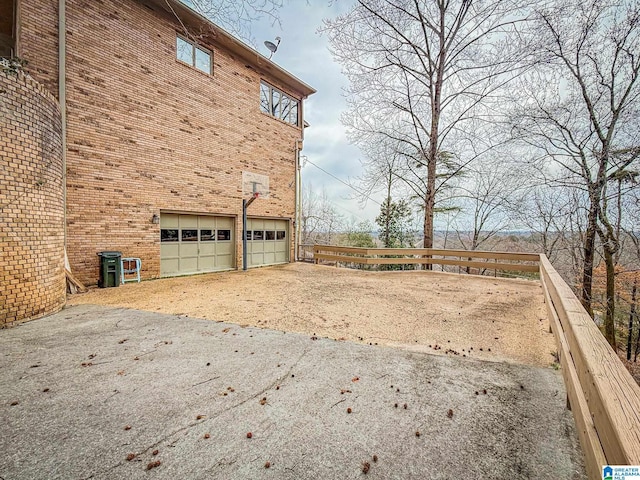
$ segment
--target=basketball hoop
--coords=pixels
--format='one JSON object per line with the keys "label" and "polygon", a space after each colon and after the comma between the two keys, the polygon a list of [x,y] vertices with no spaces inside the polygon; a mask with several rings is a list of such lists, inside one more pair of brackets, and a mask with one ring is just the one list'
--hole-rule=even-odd
{"label": "basketball hoop", "polygon": [[256,199],[260,196],[260,193],[258,192],[254,192],[253,194],[253,198]]}
{"label": "basketball hoop", "polygon": [[265,199],[269,198],[269,176],[260,174],[254,172],[242,171],[242,193],[244,198],[248,198],[255,197],[255,193],[259,193],[260,199]]}

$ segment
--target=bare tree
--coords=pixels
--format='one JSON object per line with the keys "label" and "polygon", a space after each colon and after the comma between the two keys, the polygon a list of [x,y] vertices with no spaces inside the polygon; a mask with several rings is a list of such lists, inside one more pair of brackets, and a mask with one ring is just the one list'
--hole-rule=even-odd
{"label": "bare tree", "polygon": [[352,197],[358,200],[360,204],[364,206],[369,201],[371,201],[371,195],[378,193],[384,193],[386,201],[390,201],[393,192],[398,189],[398,173],[401,162],[397,146],[395,142],[385,141],[374,142],[362,144],[360,150],[364,154],[364,158],[360,162],[364,172],[356,180],[357,186],[353,189],[359,192]]}
{"label": "bare tree", "polygon": [[[635,173],[627,168],[633,162],[624,157],[620,162],[618,152],[611,152],[611,163],[615,169],[607,178],[604,184],[602,192],[601,206],[598,212],[597,232],[603,248],[606,271],[606,303],[605,332],[611,346],[616,349],[615,320],[616,286],[616,277],[615,266],[622,250],[621,246],[622,204],[623,189],[622,184],[626,181],[635,186]],[[638,157],[639,148],[630,149],[629,156],[633,159]],[[611,182],[617,187],[611,196],[608,187]],[[623,166],[618,167],[619,163]]]}
{"label": "bare tree", "polygon": [[512,165],[501,157],[492,161],[481,162],[475,167],[470,169],[461,184],[455,189],[457,193],[456,197],[463,215],[459,215],[454,222],[457,237],[461,245],[468,250],[476,250],[499,233],[514,225],[510,208],[521,185],[520,179],[514,175]]}
{"label": "bare tree", "polygon": [[301,244],[333,244],[337,234],[341,231],[345,223],[344,217],[339,213],[334,205],[330,201],[324,188],[321,193],[317,194],[311,184],[305,184],[303,187],[301,216],[302,238]]}
{"label": "bare tree", "polygon": [[545,254],[553,264],[557,263],[560,248],[564,246],[565,237],[569,229],[569,220],[571,200],[568,195],[566,190],[545,185],[539,185],[531,188],[527,194],[514,205],[514,214],[520,224],[525,227],[531,232],[533,241],[539,247],[535,250]]}
{"label": "bare tree", "polygon": [[284,5],[284,0],[179,0],[199,13],[245,41],[255,45],[255,40],[252,36],[252,23],[263,18],[267,18],[273,25],[279,23],[279,11]]}
{"label": "bare tree", "polygon": [[[581,302],[591,315],[592,281],[596,235],[600,235],[606,256],[614,255],[618,248],[613,227],[606,214],[605,191],[608,177],[615,170],[627,167],[638,158],[631,155],[623,165],[612,162],[612,151],[632,148],[639,144],[639,110],[640,85],[637,81],[640,67],[640,4],[637,0],[625,2],[561,0],[545,5],[535,13],[535,26],[529,33],[536,45],[540,60],[534,74],[526,76],[529,84],[519,84],[518,99],[526,98],[526,104],[517,110],[513,118],[514,132],[541,152],[545,160],[552,160],[562,167],[562,178],[556,178],[556,183],[582,189],[589,199],[583,254]],[[606,335],[611,344],[615,343],[613,324],[613,297],[607,306]]]}
{"label": "bare tree", "polygon": [[630,244],[630,258],[628,261],[632,266],[633,269],[640,270],[640,188],[634,188],[627,191],[623,205],[624,214],[628,221],[622,227],[625,235],[628,239]]}
{"label": "bare tree", "polygon": [[350,130],[350,138],[358,144],[375,143],[381,139],[397,142],[399,155],[405,160],[403,168],[398,174],[421,200],[424,212],[423,245],[427,248],[433,247],[433,227],[438,185],[444,185],[480,153],[491,147],[491,138],[483,132],[484,122],[493,117],[497,94],[503,85],[517,75],[516,60],[522,60],[508,36],[517,30],[524,2],[512,0],[445,1],[437,0],[357,0],[354,7],[346,14],[325,22],[324,32],[328,34],[334,56],[343,66],[351,85],[348,91],[349,112],[342,119]]}

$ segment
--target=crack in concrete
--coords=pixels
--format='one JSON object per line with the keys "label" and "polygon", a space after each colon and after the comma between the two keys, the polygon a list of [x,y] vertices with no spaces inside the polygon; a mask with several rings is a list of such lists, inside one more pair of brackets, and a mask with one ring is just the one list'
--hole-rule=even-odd
{"label": "crack in concrete", "polygon": [[204,384],[205,384],[211,381],[221,378],[220,376],[216,376],[216,377],[211,378],[207,380],[196,383],[191,386],[191,388]]}
{"label": "crack in concrete", "polygon": [[[138,457],[148,452],[161,444],[170,438],[176,435],[189,430],[194,427],[217,419],[226,413],[245,404],[251,400],[256,398],[280,383],[291,374],[293,370],[309,351],[308,347],[302,353],[285,373],[259,392],[251,395],[243,400],[224,409],[214,415],[202,420],[197,420],[188,424],[169,433],[151,445],[141,450],[136,456]],[[123,465],[130,462],[126,459],[102,471],[90,475],[82,480],[88,480],[92,478],[96,475],[106,474]],[[180,439],[176,439],[173,443],[174,444]]]}

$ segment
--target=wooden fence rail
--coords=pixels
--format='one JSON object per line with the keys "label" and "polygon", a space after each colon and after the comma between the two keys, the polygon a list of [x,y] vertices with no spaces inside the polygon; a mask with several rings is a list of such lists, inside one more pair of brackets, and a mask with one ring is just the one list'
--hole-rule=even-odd
{"label": "wooden fence rail", "polygon": [[[314,262],[329,261],[370,265],[393,265],[422,264],[449,265],[454,266],[507,271],[538,272],[539,254],[456,250],[404,248],[393,249],[383,248],[365,248],[322,245],[314,245]],[[484,259],[482,262],[473,259]]]}
{"label": "wooden fence rail", "polygon": [[571,289],[564,281],[545,256],[540,255],[540,276],[552,330],[556,338],[569,402],[573,412],[580,440],[585,456],[589,478],[602,479],[602,465],[640,465],[640,388],[609,345],[599,329],[583,307]]}
{"label": "wooden fence rail", "polygon": [[619,359],[571,289],[553,267],[545,255],[526,253],[488,252],[434,249],[373,249],[317,245],[313,247],[315,263],[323,260],[370,265],[381,264],[424,264],[457,265],[463,267],[539,272],[551,329],[554,334],[567,393],[567,400],[573,413],[582,449],[585,455],[587,472],[590,479],[600,479],[603,465],[640,465],[640,388]]}

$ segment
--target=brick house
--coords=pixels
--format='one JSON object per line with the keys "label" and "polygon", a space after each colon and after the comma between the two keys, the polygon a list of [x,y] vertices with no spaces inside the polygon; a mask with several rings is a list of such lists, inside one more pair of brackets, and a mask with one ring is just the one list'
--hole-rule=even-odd
{"label": "brick house", "polygon": [[[299,186],[297,165],[303,138],[303,100],[315,92],[312,88],[177,0],[0,0],[0,18],[14,18],[14,23],[0,22],[0,55],[12,54],[28,61],[28,72],[59,99],[66,123],[66,249],[73,274],[88,285],[98,283],[100,250],[119,250],[124,256],[142,258],[142,278],[148,278],[241,268],[242,264],[242,201],[250,197],[252,186],[269,195],[252,203],[247,212],[247,249],[249,266],[284,263],[295,259],[295,224]],[[60,24],[67,33],[60,38]]]}

